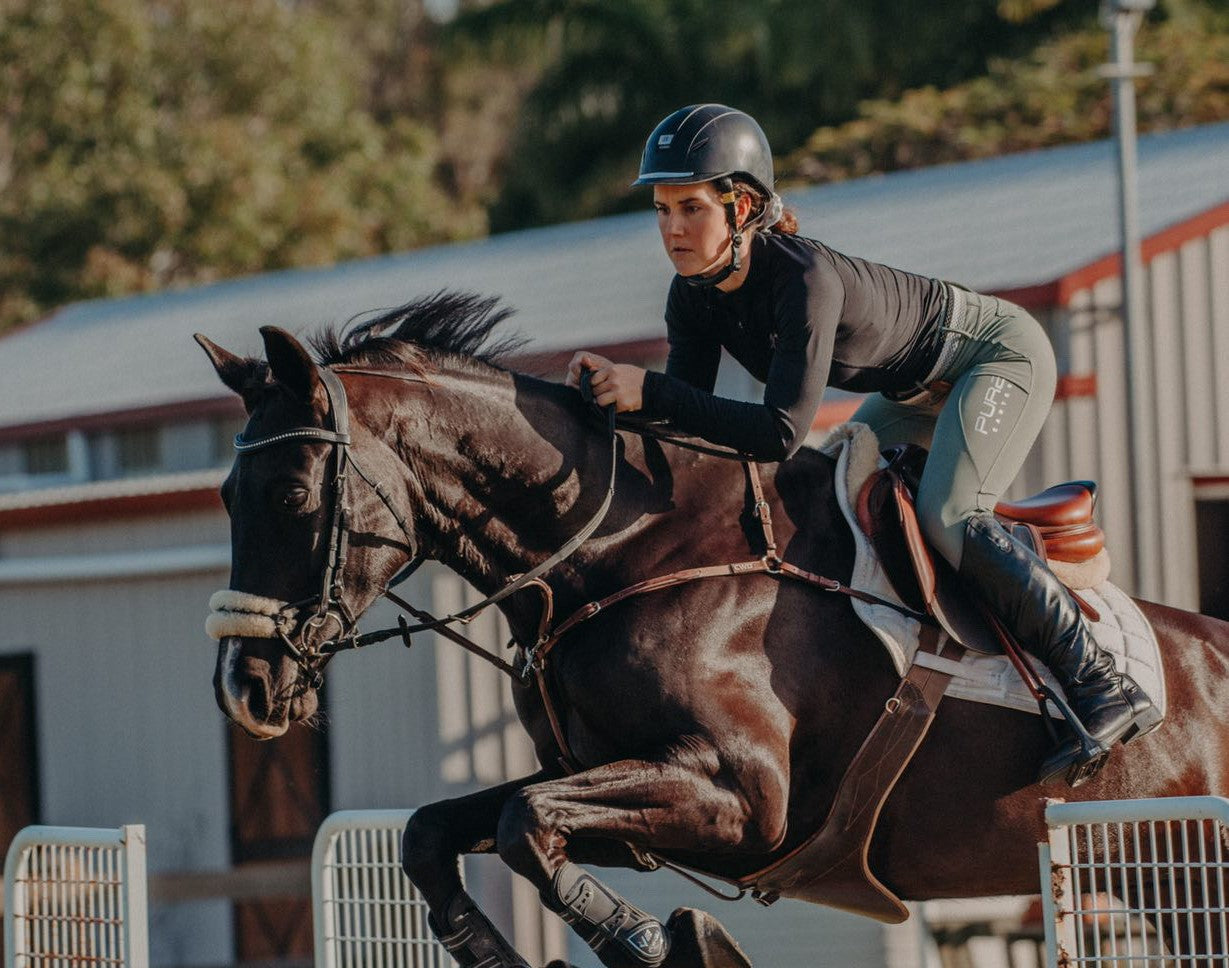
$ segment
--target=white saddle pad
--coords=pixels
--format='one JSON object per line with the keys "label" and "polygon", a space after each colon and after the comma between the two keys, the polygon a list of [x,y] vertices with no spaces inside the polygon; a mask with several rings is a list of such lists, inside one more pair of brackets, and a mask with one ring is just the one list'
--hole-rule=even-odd
{"label": "white saddle pad", "polygon": [[[1108,580],[1094,587],[1079,593],[1100,614],[1100,621],[1088,623],[1099,645],[1113,655],[1118,669],[1132,676],[1164,716],[1168,702],[1156,634],[1133,600]],[[856,519],[855,500],[868,476],[883,464],[875,434],[864,424],[851,423],[835,428],[819,447],[823,452],[838,459],[836,481],[841,507],[856,540],[855,566],[850,585],[890,601],[901,602],[871,544]],[[945,694],[956,698],[992,704],[1040,715],[1039,706],[1006,655],[987,656],[966,651],[960,662],[922,657],[925,664],[954,674]],[[852,599],[855,612],[885,645],[899,674],[903,676],[918,649],[919,622],[890,607]],[[1035,667],[1044,680],[1059,693],[1063,692],[1049,670],[1036,660]]]}

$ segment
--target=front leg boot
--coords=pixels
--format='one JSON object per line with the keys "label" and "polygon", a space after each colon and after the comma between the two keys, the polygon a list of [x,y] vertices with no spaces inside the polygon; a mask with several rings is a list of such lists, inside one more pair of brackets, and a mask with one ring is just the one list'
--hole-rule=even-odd
{"label": "front leg boot", "polygon": [[647,968],[659,968],[666,960],[670,948],[668,931],[660,921],[630,904],[582,868],[568,861],[554,875],[546,903],[580,934],[605,963],[609,961],[603,951],[609,944],[631,958],[633,964]]}
{"label": "front leg boot", "polygon": [[482,912],[464,890],[457,893],[447,905],[445,915],[448,928],[442,929],[436,922],[433,915],[428,917],[428,924],[438,939],[462,968],[530,968],[527,962],[522,958]]}

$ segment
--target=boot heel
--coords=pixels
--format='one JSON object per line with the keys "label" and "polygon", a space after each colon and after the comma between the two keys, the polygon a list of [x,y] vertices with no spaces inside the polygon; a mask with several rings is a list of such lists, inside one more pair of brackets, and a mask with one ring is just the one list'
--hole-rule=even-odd
{"label": "boot heel", "polygon": [[1138,716],[1120,740],[1124,746],[1139,738],[1147,735],[1159,727],[1162,721],[1162,715],[1155,707],[1151,707]]}

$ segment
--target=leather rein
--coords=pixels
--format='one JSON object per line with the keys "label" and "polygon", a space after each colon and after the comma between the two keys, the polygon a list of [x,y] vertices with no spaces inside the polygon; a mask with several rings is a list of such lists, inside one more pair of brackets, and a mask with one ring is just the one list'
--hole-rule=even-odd
{"label": "leather rein", "polygon": [[[277,631],[308,685],[317,689],[323,681],[323,669],[335,654],[399,637],[408,649],[416,632],[435,631],[498,668],[519,684],[535,678],[565,770],[572,773],[580,768],[571,754],[546,678],[548,656],[564,636],[605,609],[630,598],[706,578],[761,574],[798,581],[825,591],[888,607],[925,622],[927,617],[895,602],[849,587],[840,581],[805,570],[779,558],[768,502],[765,498],[757,465],[739,453],[704,446],[645,424],[622,428],[678,446],[743,463],[753,499],[751,512],[761,525],[765,551],[760,557],[729,563],[685,569],[643,580],[583,606],[554,626],[553,590],[541,576],[572,554],[601,525],[613,501],[618,463],[618,429],[613,405],[604,408],[611,453],[610,474],[604,501],[587,523],[551,556],[478,603],[438,619],[392,592],[391,587],[408,577],[424,560],[408,521],[394,506],[387,489],[363,470],[351,451],[348,402],[343,384],[332,369],[320,365],[318,372],[330,404],[325,427],[298,427],[252,441],[237,434],[234,444],[239,456],[289,441],[318,441],[334,446],[330,532],[319,594],[285,607],[288,614],[314,609],[304,621],[278,621]],[[411,560],[381,594],[420,621],[412,625],[399,615],[397,626],[360,634],[343,598],[342,578],[350,530],[350,511],[347,499],[347,470],[351,468],[375,491],[405,535],[411,552]],[[542,597],[542,613],[534,643],[528,646],[514,638],[507,645],[518,649],[516,664],[508,662],[449,626],[468,623],[485,609],[526,588],[536,589]],[[307,640],[308,632],[331,620],[339,626],[338,636],[313,646]],[[337,367],[341,372],[418,381],[416,377],[354,367]],[[582,394],[591,402],[587,379],[582,379]]]}

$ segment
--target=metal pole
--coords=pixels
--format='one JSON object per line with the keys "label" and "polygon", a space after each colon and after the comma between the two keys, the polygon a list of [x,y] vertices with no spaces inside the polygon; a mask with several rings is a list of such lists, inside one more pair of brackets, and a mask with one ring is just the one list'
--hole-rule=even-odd
{"label": "metal pole", "polygon": [[1162,596],[1159,547],[1160,523],[1157,503],[1156,430],[1153,418],[1155,411],[1149,324],[1145,296],[1138,221],[1135,78],[1150,71],[1133,63],[1133,41],[1145,11],[1153,6],[1155,0],[1110,0],[1107,14],[1112,32],[1112,62],[1102,72],[1113,81],[1119,192],[1119,213],[1122,267],[1122,311],[1126,357],[1132,517],[1134,525],[1134,593],[1139,596],[1158,600]]}

